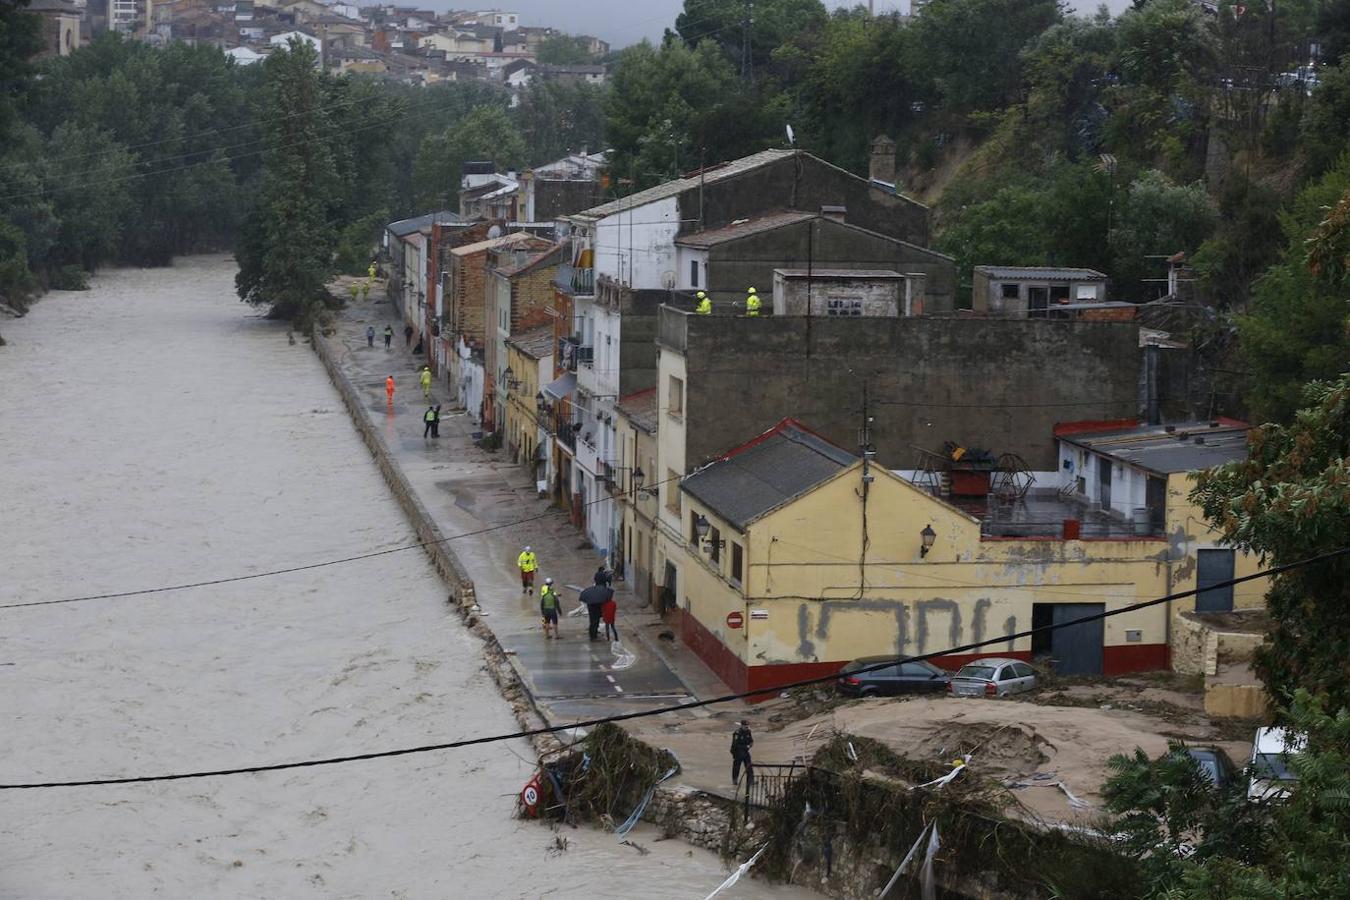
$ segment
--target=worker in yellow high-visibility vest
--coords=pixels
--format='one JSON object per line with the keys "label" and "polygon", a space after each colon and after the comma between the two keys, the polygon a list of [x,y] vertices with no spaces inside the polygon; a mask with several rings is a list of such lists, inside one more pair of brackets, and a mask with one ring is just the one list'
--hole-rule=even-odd
{"label": "worker in yellow high-visibility vest", "polygon": [[712,314],[712,306],[711,301],[703,291],[699,291],[696,296],[698,301],[695,311],[696,314],[706,316]]}
{"label": "worker in yellow high-visibility vest", "polygon": [[761,301],[754,287],[749,287],[746,302],[746,317],[756,317],[760,315]]}
{"label": "worker in yellow high-visibility vest", "polygon": [[532,594],[535,575],[538,566],[537,557],[530,546],[526,546],[518,556],[517,565],[521,573],[522,593]]}

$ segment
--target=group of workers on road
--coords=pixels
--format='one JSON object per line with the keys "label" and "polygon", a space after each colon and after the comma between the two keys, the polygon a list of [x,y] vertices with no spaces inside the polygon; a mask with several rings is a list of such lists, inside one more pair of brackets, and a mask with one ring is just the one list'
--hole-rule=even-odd
{"label": "group of workers on road", "polygon": [[[744,304],[746,317],[759,317],[762,303],[754,287],[750,287],[747,292],[747,296]],[[695,314],[707,316],[712,314],[712,301],[704,291],[698,291],[696,297],[698,301],[695,310]]]}
{"label": "group of workers on road", "polygon": [[[425,399],[430,400],[433,376],[429,365],[424,365],[418,374],[418,381],[420,385]],[[385,379],[385,387],[388,405],[392,407],[397,384],[392,374]],[[432,419],[424,415],[424,421],[430,422]],[[439,413],[439,405],[433,408]],[[387,327],[385,331],[391,331]]]}
{"label": "group of workers on road", "polygon": [[[612,586],[612,575],[602,564],[594,575],[593,584],[580,592],[579,601],[586,606],[589,618],[589,640],[600,641],[600,624],[605,624],[605,640],[619,641],[616,623],[617,607]],[[545,639],[560,639],[559,620],[561,613],[561,597],[551,577],[546,577],[538,595]],[[536,575],[539,567],[537,557],[531,546],[525,546],[517,559],[517,566],[520,572],[523,595],[533,595]]]}

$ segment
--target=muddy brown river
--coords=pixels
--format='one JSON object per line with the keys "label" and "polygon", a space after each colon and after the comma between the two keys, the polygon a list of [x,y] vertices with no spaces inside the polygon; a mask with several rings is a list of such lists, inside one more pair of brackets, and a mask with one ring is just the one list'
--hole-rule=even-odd
{"label": "muddy brown river", "polygon": [[[121,270],[100,275],[89,292],[50,294],[23,320],[6,321],[0,357],[0,603],[63,599],[247,574],[406,544],[414,538],[309,347],[234,299],[230,259],[198,256],[161,270]],[[444,605],[445,589],[419,551],[201,589],[0,611],[0,783],[130,776],[271,763],[387,749],[516,729],[516,723],[482,667],[478,645]],[[553,831],[513,819],[514,797],[533,770],[527,745],[519,742],[320,768],[156,784],[0,792],[0,898],[360,898],[581,897],[704,898],[726,875],[717,857],[642,829],[633,836],[646,855],[595,829],[566,830],[567,850],[558,853]],[[744,881],[722,897],[809,897],[805,892]]]}

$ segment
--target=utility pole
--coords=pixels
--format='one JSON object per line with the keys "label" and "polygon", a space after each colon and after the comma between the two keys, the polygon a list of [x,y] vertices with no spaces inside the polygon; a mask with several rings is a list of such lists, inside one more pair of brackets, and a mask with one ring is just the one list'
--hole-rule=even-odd
{"label": "utility pole", "polygon": [[864,377],[863,384],[862,418],[859,436],[859,446],[862,463],[861,486],[861,550],[859,562],[859,579],[858,598],[862,599],[866,592],[866,558],[870,543],[868,524],[868,504],[870,489],[874,477],[870,472],[870,466],[875,456],[875,452],[872,442],[872,426],[874,419],[870,414],[869,391],[869,381]]}
{"label": "utility pole", "polygon": [[742,51],[742,61],[741,74],[742,78],[748,81],[753,81],[753,63],[751,50],[752,46],[751,37],[754,20],[753,15],[753,0],[747,0],[745,11],[742,21],[743,34]]}

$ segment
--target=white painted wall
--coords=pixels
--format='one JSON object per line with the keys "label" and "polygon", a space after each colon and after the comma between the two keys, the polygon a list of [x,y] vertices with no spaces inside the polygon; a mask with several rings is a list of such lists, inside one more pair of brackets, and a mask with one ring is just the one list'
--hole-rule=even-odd
{"label": "white painted wall", "polygon": [[668,272],[675,273],[677,264],[674,240],[680,227],[677,198],[671,197],[608,216],[595,224],[595,268],[597,275],[607,275],[638,289],[661,289],[663,275]]}
{"label": "white painted wall", "polygon": [[[681,290],[706,290],[708,282],[708,251],[682,247],[677,247],[676,256],[676,263],[677,287]],[[697,264],[697,281],[694,277],[694,268]]]}

